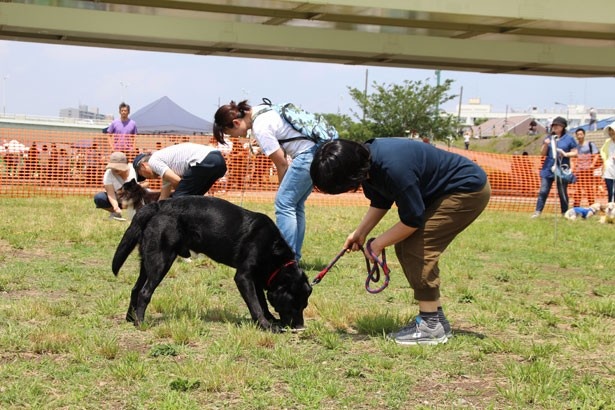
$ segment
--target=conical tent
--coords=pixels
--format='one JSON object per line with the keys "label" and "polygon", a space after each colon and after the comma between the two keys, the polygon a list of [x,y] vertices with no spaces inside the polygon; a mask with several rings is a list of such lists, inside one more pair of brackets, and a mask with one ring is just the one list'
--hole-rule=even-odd
{"label": "conical tent", "polygon": [[157,100],[140,109],[129,117],[137,123],[137,129],[139,134],[176,134],[180,135],[207,134],[211,134],[213,130],[213,124],[187,111],[178,105],[166,96]]}

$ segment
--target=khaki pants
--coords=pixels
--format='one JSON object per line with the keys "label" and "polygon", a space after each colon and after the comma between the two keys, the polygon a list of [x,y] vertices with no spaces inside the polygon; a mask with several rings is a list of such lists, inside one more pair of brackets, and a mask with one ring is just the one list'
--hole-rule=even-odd
{"label": "khaki pants", "polygon": [[440,256],[457,235],[473,222],[482,212],[488,204],[491,193],[489,181],[480,191],[455,193],[443,196],[429,206],[425,211],[426,219],[425,226],[417,231],[409,237],[395,245],[396,254],[406,276],[414,292],[414,298],[419,301],[439,301],[440,293],[439,288],[440,284],[439,269],[438,264]]}

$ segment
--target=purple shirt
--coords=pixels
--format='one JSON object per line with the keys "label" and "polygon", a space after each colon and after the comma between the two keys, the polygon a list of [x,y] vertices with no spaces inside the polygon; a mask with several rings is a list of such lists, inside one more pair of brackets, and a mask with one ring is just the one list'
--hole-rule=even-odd
{"label": "purple shirt", "polygon": [[113,150],[127,152],[133,150],[133,139],[129,135],[137,134],[137,130],[136,123],[130,119],[124,122],[120,119],[115,119],[109,126],[107,130],[108,134],[113,134]]}

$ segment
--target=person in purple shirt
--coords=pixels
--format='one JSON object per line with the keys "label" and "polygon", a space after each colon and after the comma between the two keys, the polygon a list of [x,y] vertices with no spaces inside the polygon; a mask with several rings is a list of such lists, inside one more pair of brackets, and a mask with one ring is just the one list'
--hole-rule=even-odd
{"label": "person in purple shirt", "polygon": [[134,148],[134,137],[137,133],[137,127],[135,121],[129,118],[130,110],[130,106],[123,101],[119,106],[120,118],[113,121],[107,129],[107,132],[110,136],[110,141],[111,147],[113,152],[120,151],[127,154],[131,154]]}
{"label": "person in purple shirt", "polygon": [[355,251],[365,244],[367,237],[395,203],[399,220],[366,244],[366,256],[371,259],[380,255],[385,247],[394,245],[397,257],[418,301],[419,313],[409,324],[386,336],[401,345],[446,343],[452,335],[451,327],[444,313],[440,300],[439,258],[451,242],[482,213],[489,201],[491,190],[486,174],[480,166],[466,157],[440,149],[428,144],[403,138],[379,138],[362,143],[341,139],[328,142],[317,148],[310,170],[313,185],[323,193],[338,194],[363,188],[363,193],[370,201],[370,207],[358,226],[345,240],[344,249]]}

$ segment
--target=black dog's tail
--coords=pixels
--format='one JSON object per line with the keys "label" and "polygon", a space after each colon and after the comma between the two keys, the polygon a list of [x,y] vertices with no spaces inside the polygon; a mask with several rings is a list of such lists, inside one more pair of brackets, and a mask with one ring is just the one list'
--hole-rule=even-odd
{"label": "black dog's tail", "polygon": [[145,227],[149,221],[159,210],[160,204],[157,202],[148,205],[139,210],[134,216],[130,225],[124,234],[115,252],[112,263],[112,272],[117,276],[120,269],[130,254],[141,240]]}

